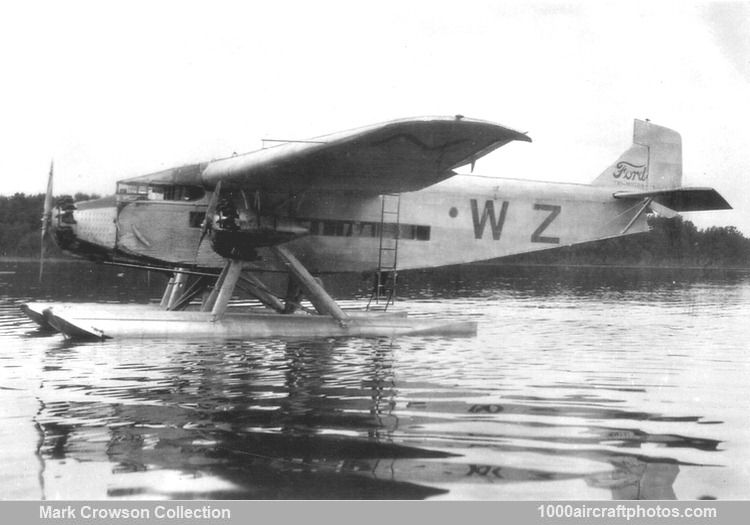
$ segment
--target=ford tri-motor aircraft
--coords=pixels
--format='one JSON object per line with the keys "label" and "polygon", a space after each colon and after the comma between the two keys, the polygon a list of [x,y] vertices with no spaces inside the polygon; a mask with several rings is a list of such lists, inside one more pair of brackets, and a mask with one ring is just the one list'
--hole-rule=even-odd
{"label": "ford tri-motor aircraft", "polygon": [[[21,308],[39,324],[73,337],[186,336],[197,334],[230,337],[301,336],[372,336],[439,332],[472,333],[476,324],[407,318],[403,313],[373,307],[373,303],[390,304],[397,271],[467,263],[648,231],[647,213],[671,214],[684,211],[730,209],[729,205],[714,189],[682,187],[681,137],[677,132],[645,121],[635,120],[633,144],[589,185],[458,175],[453,171],[512,141],[531,141],[526,134],[498,124],[460,117],[427,117],[398,120],[302,141],[288,142],[245,154],[175,168],[119,181],[115,196],[83,202],[51,204],[51,172],[41,232],[50,232],[61,249],[86,258],[170,269],[174,273],[158,306],[134,305],[27,304]],[[373,298],[365,311],[343,310],[313,275],[329,272],[363,272],[375,275]],[[227,306],[237,290],[243,290],[264,305],[265,309],[237,312]],[[266,272],[284,272],[289,275],[286,290],[274,290],[262,279]]]}

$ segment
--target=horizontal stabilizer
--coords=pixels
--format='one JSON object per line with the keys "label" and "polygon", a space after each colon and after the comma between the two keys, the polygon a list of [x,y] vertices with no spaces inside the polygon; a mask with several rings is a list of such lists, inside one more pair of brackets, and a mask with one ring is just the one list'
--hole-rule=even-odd
{"label": "horizontal stabilizer", "polygon": [[634,200],[650,198],[655,202],[672,210],[680,212],[720,210],[725,210],[732,209],[731,205],[713,188],[687,188],[682,188],[646,191],[618,191],[613,194],[614,198]]}

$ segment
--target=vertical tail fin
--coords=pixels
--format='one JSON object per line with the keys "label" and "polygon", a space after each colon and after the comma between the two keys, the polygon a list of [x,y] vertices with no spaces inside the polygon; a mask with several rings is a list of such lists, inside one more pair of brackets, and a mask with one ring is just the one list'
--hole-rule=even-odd
{"label": "vertical tail fin", "polygon": [[633,145],[591,183],[595,185],[618,186],[626,186],[643,190],[668,189],[681,187],[682,172],[681,136],[676,131],[641,120],[635,120]]}

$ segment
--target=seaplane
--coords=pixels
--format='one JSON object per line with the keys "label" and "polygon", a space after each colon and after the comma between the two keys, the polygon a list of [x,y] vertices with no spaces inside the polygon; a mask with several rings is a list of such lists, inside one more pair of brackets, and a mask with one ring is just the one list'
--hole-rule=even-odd
{"label": "seaplane", "polygon": [[[392,308],[398,272],[490,260],[521,253],[561,247],[649,231],[648,214],[676,215],[680,212],[731,209],[726,200],[712,187],[682,187],[682,150],[680,133],[644,120],[635,120],[632,145],[589,184],[546,182],[473,175],[476,160],[514,141],[532,142],[527,134],[493,122],[458,116],[401,119],[305,140],[284,141],[252,152],[173,168],[118,181],[113,196],[81,202],[53,201],[51,167],[42,221],[42,246],[49,235],[65,252],[96,261],[171,272],[160,302],[147,305],[102,305],[59,303],[26,303],[20,308],[42,327],[70,338],[186,337],[209,336],[232,338],[293,337],[378,337],[408,334],[476,334],[477,323],[414,318]],[[354,272],[373,275],[372,296],[362,308],[343,308],[323,287],[320,274]],[[236,309],[230,301],[243,292],[253,298],[257,307]],[[271,285],[268,275],[285,273],[287,286]],[[471,174],[457,174],[457,168],[472,166]]]}

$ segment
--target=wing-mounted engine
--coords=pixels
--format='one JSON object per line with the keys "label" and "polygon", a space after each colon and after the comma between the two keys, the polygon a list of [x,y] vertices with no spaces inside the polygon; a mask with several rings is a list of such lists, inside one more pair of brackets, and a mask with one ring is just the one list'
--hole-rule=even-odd
{"label": "wing-mounted engine", "polygon": [[282,244],[309,233],[308,229],[298,225],[294,219],[273,215],[266,215],[261,212],[260,205],[256,208],[242,204],[237,206],[234,197],[230,195],[221,197],[211,220],[210,237],[212,247],[216,253],[225,258],[239,259],[252,261],[258,259],[257,249]]}

